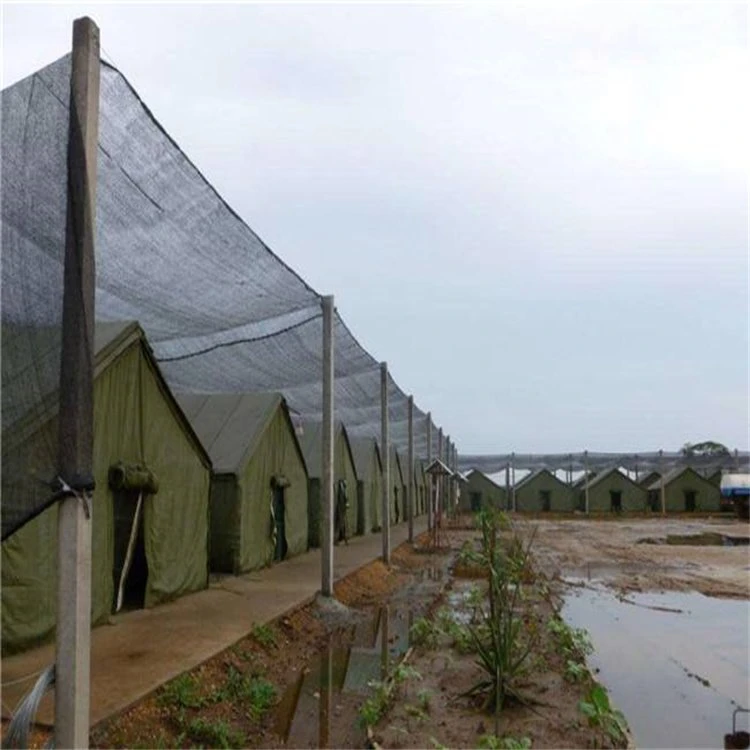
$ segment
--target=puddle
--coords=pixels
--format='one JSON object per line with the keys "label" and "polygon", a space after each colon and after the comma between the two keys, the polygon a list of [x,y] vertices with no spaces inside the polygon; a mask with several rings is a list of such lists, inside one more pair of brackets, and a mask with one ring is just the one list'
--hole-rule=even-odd
{"label": "puddle", "polygon": [[638,747],[723,748],[725,734],[731,732],[733,711],[739,706],[747,707],[750,702],[750,672],[748,665],[750,602],[710,598],[697,593],[682,592],[630,594],[623,601],[603,586],[595,584],[571,592],[566,598],[562,613],[568,624],[588,629],[596,650],[589,660],[590,667],[600,669],[598,678],[609,690],[616,705],[626,716]]}
{"label": "puddle", "polygon": [[[409,632],[412,625],[427,609],[427,601],[411,606],[384,606],[374,616],[346,630],[342,636],[332,639],[326,648],[310,661],[297,681],[282,696],[275,713],[275,731],[288,747],[363,747],[366,737],[351,717],[370,689],[367,683],[383,679],[392,663],[408,650],[410,643]],[[350,644],[345,647],[340,646],[341,641]]]}

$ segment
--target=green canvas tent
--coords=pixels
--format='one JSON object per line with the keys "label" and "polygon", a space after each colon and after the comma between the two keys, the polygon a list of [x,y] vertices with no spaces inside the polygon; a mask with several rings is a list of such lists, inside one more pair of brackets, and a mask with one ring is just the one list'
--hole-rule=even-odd
{"label": "green canvas tent", "polygon": [[350,442],[355,463],[356,474],[358,478],[357,487],[358,518],[359,524],[357,533],[364,534],[381,530],[382,518],[382,490],[383,484],[382,465],[379,446],[375,438],[352,438]]}
{"label": "green canvas tent", "polygon": [[[334,428],[334,543],[355,534],[360,526],[358,520],[357,491],[357,475],[351,445],[345,427],[339,421]],[[319,547],[321,543],[321,529],[322,511],[321,500],[322,442],[322,422],[309,420],[301,420],[298,425],[297,434],[309,475],[308,492],[308,541],[310,547]]]}
{"label": "green canvas tent", "polygon": [[[208,505],[211,462],[162,377],[138,323],[105,323],[95,325],[94,448],[93,464],[96,483],[92,506],[92,624],[100,623],[112,613],[122,578],[122,599],[126,607],[152,606],[206,586],[208,575]],[[4,652],[19,651],[53,635],[56,620],[57,506],[53,505],[12,534],[2,545],[2,644]],[[8,427],[3,434],[3,464],[12,466],[14,450],[26,456],[44,451],[46,443],[57,437],[56,394],[51,394],[43,409]],[[136,475],[135,466],[151,478],[144,493],[131,488],[139,483],[117,480]],[[136,528],[129,570],[122,576],[131,529]],[[15,490],[3,475],[3,497]]]}
{"label": "green canvas tent", "polygon": [[540,469],[528,475],[515,485],[516,510],[526,512],[540,512],[544,511],[563,512],[572,512],[575,506],[574,497],[574,492],[570,486],[559,479],[547,469]]}
{"label": "green canvas tent", "polygon": [[588,487],[589,505],[589,512],[636,512],[646,510],[647,498],[646,490],[628,477],[620,469],[615,467],[598,474],[585,485],[581,491],[582,502],[585,508],[585,499],[586,487]]}
{"label": "green canvas tent", "polygon": [[[665,505],[667,512],[711,512],[720,510],[720,489],[708,479],[702,476],[690,467],[677,467],[663,476],[664,485]],[[648,487],[649,504],[654,511],[661,511],[661,488],[662,480],[658,479]]]}
{"label": "green canvas tent", "polygon": [[399,524],[405,520],[405,505],[407,481],[399,453],[391,445],[390,452],[390,473],[391,495],[390,515],[391,525]]}
{"label": "green canvas tent", "polygon": [[466,477],[467,481],[466,485],[462,487],[459,502],[459,512],[477,512],[484,507],[493,507],[501,510],[505,508],[506,498],[505,488],[497,484],[482,472],[473,468]]}
{"label": "green canvas tent", "polygon": [[246,393],[242,394],[178,394],[177,399],[209,454],[213,465],[210,499],[210,570],[237,574],[253,570],[306,551],[308,543],[308,477],[306,467],[285,400],[279,393]]}

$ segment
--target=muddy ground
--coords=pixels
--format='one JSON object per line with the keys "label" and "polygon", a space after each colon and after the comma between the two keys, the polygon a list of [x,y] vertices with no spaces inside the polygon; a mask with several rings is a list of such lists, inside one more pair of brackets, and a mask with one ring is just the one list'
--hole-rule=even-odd
{"label": "muddy ground", "polygon": [[750,547],[746,545],[750,534],[750,524],[731,517],[714,516],[706,518],[676,517],[664,518],[627,518],[619,520],[537,519],[520,519],[516,522],[529,533],[536,529],[535,553],[538,563],[548,574],[602,579],[609,585],[624,592],[653,590],[696,591],[709,596],[725,598],[750,598]]}

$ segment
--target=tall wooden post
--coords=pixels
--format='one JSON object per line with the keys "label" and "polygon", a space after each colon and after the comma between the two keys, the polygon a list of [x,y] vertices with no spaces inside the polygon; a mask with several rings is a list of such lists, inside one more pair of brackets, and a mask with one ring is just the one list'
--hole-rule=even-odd
{"label": "tall wooden post", "polygon": [[590,510],[589,501],[589,473],[588,456],[588,452],[586,449],[584,452],[584,482],[585,504],[585,512],[588,516]]}
{"label": "tall wooden post", "polygon": [[[432,475],[430,475],[428,488],[427,511],[427,520],[428,530],[432,530],[433,520],[433,486]],[[427,465],[429,466],[432,460],[432,429],[431,412],[428,412],[426,419],[427,445]]]}
{"label": "tall wooden post", "polygon": [[408,525],[408,542],[411,544],[414,540],[414,439],[413,428],[413,410],[414,400],[411,394],[408,399],[408,484],[407,503]]}
{"label": "tall wooden post", "polygon": [[381,372],[381,453],[383,465],[382,524],[382,553],[383,561],[386,565],[390,564],[390,493],[391,489],[390,468],[389,435],[388,392],[388,369],[386,361],[380,364]]}
{"label": "tall wooden post", "polygon": [[91,542],[90,490],[93,483],[93,382],[95,303],[95,224],[100,76],[100,30],[89,17],[76,19],[73,26],[68,155],[68,191],[63,303],[58,448],[59,476],[79,494],[62,499],[59,505],[55,716],[55,746],[61,748],[87,748],[89,740],[90,693]]}
{"label": "tall wooden post", "polygon": [[322,579],[321,594],[328,597],[333,596],[334,479],[334,351],[333,334],[334,300],[333,296],[326,296],[322,298],[323,321],[323,393],[322,406],[323,410],[321,467],[322,487],[322,526],[321,569]]}

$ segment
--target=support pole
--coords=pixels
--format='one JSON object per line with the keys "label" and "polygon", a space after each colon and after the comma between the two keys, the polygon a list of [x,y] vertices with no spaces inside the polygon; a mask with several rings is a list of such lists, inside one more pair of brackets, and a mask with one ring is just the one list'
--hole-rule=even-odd
{"label": "support pole", "polygon": [[515,454],[516,453],[512,452],[511,457],[511,480],[512,484],[511,489],[511,497],[512,503],[511,507],[513,512],[516,512],[517,509],[516,504],[516,489],[515,466]]}
{"label": "support pole", "polygon": [[666,515],[665,487],[664,476],[663,454],[663,450],[660,449],[659,454],[660,487],[660,495],[661,511],[662,515]]}
{"label": "support pole", "polygon": [[414,539],[414,445],[413,422],[413,410],[414,400],[411,394],[408,399],[408,484],[407,503],[408,525],[408,542],[413,545]]}
{"label": "support pole", "polygon": [[386,565],[390,565],[390,491],[391,493],[389,438],[388,391],[388,367],[386,362],[382,362],[380,366],[381,370],[381,453],[383,464],[382,527],[382,553],[383,561]]}
{"label": "support pole", "polygon": [[100,30],[90,18],[76,19],[73,25],[68,156],[68,189],[61,356],[58,461],[60,478],[83,495],[68,497],[60,502],[58,520],[58,558],[55,715],[55,746],[59,748],[87,748],[89,740],[90,694],[91,540],[90,489],[93,483],[93,383],[95,303],[95,220],[100,78]]}
{"label": "support pole", "polygon": [[333,596],[333,558],[334,484],[334,353],[333,333],[334,301],[333,296],[326,296],[322,298],[323,321],[323,396],[322,453],[321,457],[322,463],[322,504],[323,508],[322,523],[321,572],[322,576],[321,591],[322,595],[328,597]]}
{"label": "support pole", "polygon": [[[428,412],[426,419],[427,445],[427,465],[429,466],[432,460],[432,431],[431,412]],[[432,498],[433,494],[433,489],[432,474],[430,478],[428,490],[427,513],[427,520],[428,530],[432,530],[433,518],[433,502]]]}
{"label": "support pole", "polygon": [[586,449],[584,452],[584,481],[585,503],[585,512],[588,516],[590,510],[589,501],[589,473],[588,456],[588,452]]}

